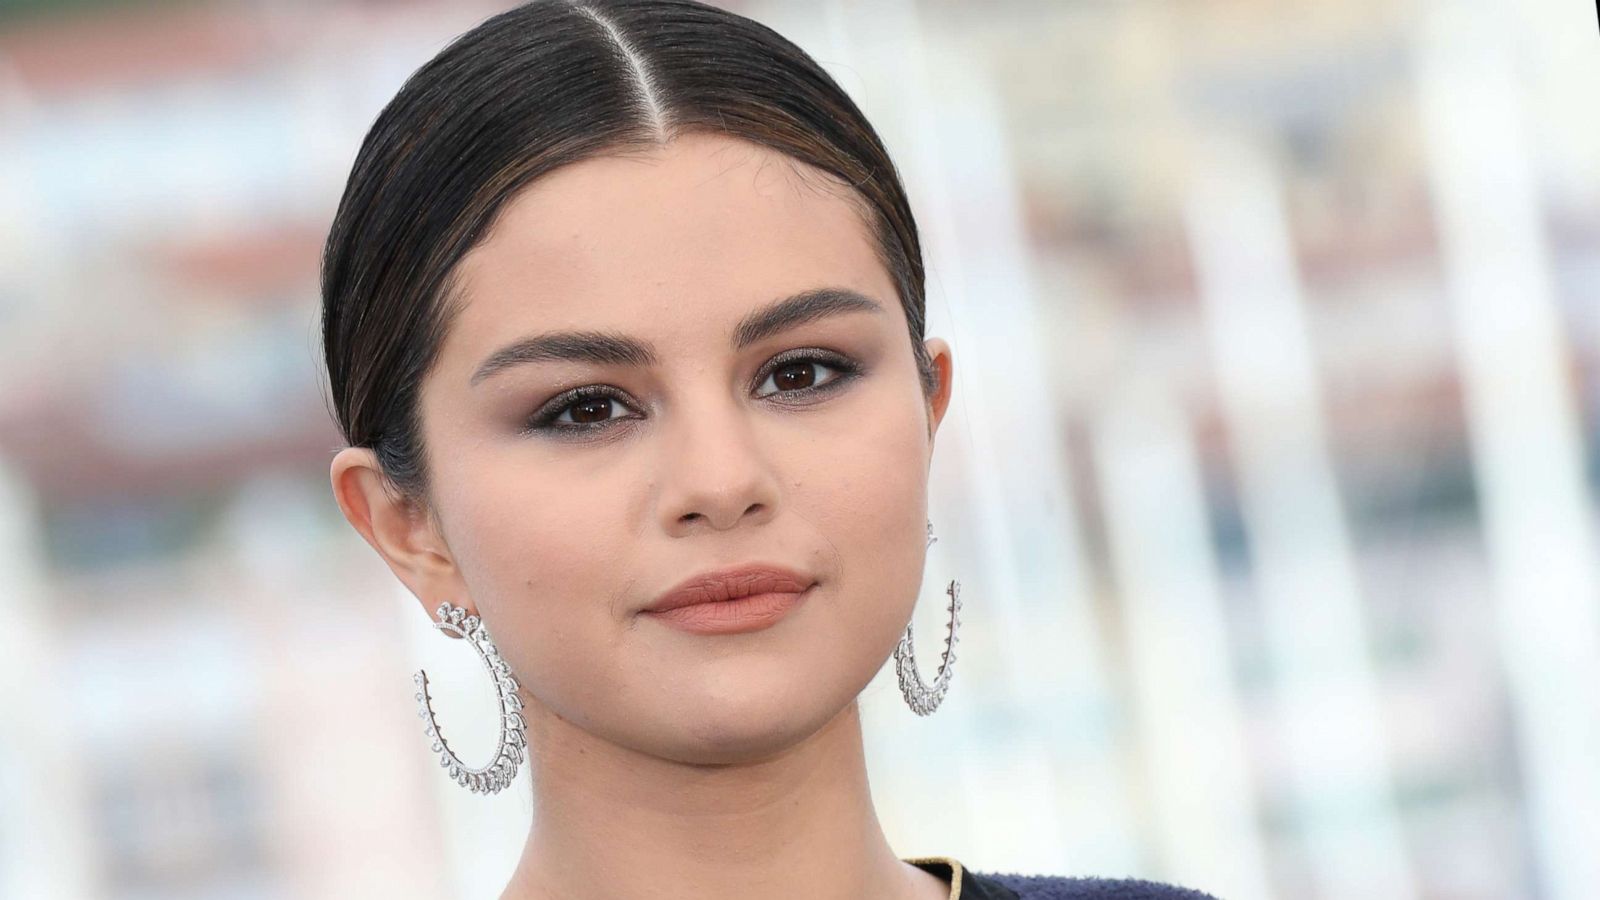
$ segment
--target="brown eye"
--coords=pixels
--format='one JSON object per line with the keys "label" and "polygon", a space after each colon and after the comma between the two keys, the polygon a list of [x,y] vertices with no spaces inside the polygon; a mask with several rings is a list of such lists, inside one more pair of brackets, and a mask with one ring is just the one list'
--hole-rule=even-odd
{"label": "brown eye", "polygon": [[785,366],[774,373],[775,384],[779,390],[795,390],[811,386],[816,380],[815,366],[811,363],[798,363]]}
{"label": "brown eye", "polygon": [[541,431],[556,434],[569,434],[582,433],[612,427],[611,422],[636,417],[627,415],[633,408],[609,386],[586,386],[564,394],[548,403],[543,410],[530,418],[523,429],[528,433]]}
{"label": "brown eye", "polygon": [[780,363],[771,369],[761,387],[772,386],[758,392],[758,396],[766,397],[778,394],[795,394],[826,390],[837,385],[857,371],[851,364],[828,357],[809,355],[789,359]]}
{"label": "brown eye", "polygon": [[598,397],[582,401],[569,407],[572,420],[578,424],[590,424],[607,420],[611,417],[611,412],[615,402],[610,397]]}

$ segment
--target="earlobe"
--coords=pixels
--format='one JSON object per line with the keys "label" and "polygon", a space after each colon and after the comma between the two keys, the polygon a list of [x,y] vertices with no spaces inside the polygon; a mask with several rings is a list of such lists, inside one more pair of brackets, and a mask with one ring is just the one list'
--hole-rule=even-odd
{"label": "earlobe", "polygon": [[929,399],[929,410],[930,440],[933,438],[947,410],[952,395],[953,383],[953,355],[947,342],[939,338],[930,338],[924,342],[938,382],[935,392]]}
{"label": "earlobe", "polygon": [[448,602],[465,608],[472,614],[479,612],[466,595],[464,583],[450,553],[431,519],[388,487],[373,450],[349,446],[337,452],[330,467],[330,480],[335,500],[352,527],[364,538],[420,603],[431,619],[438,604]]}

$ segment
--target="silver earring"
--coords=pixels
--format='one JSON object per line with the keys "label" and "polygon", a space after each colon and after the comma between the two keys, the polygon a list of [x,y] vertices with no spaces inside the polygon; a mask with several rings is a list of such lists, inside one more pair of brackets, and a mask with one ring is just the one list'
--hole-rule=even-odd
{"label": "silver earring", "polygon": [[[894,651],[900,687],[906,702],[913,712],[921,716],[929,715],[936,710],[947,692],[951,678],[951,668],[956,659],[954,647],[958,640],[960,600],[958,582],[952,580],[947,589],[950,619],[940,666],[931,687],[923,681],[915,661],[912,628],[910,622]],[[928,521],[928,547],[935,542],[932,524]]]}
{"label": "silver earring", "polygon": [[473,767],[466,764],[452,751],[440,732],[433,712],[426,673],[419,669],[413,677],[418,689],[415,697],[419,704],[419,716],[427,721],[426,735],[432,740],[431,749],[440,754],[440,764],[457,783],[475,793],[496,793],[510,784],[523,758],[523,750],[526,746],[526,724],[520,712],[523,705],[517,694],[518,685],[490,638],[486,625],[476,615],[467,615],[465,609],[445,602],[435,610],[439,620],[432,627],[462,636],[477,650],[495,682],[501,711],[498,745],[490,763],[482,767]]}

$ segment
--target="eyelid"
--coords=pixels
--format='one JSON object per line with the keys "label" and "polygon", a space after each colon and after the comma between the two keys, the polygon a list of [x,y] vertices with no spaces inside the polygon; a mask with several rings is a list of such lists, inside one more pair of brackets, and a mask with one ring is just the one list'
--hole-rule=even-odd
{"label": "eyelid", "polygon": [[850,364],[850,360],[842,354],[819,347],[797,347],[774,355],[760,370],[763,375],[776,368],[795,360],[811,361],[817,359],[824,361],[833,360],[837,365],[846,366]]}

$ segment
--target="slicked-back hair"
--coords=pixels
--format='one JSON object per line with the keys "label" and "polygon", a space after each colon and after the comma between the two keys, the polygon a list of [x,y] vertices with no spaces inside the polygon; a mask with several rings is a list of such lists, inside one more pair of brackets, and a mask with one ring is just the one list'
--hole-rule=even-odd
{"label": "slicked-back hair", "polygon": [[461,305],[451,282],[459,260],[485,237],[507,200],[544,173],[585,158],[657,146],[689,131],[723,134],[773,149],[832,176],[866,221],[904,309],[923,393],[930,398],[939,383],[923,341],[925,328],[924,271],[917,229],[900,178],[875,130],[838,84],[803,50],[759,22],[694,0],[536,0],[494,16],[458,37],[411,76],[379,115],[360,146],[326,243],[322,264],[323,346],[333,415],[348,445],[374,449],[388,488],[430,510],[427,455],[419,430],[419,390]]}

